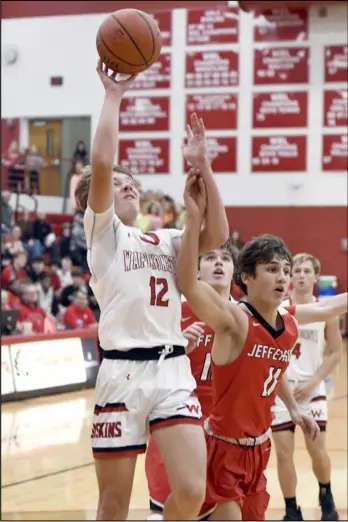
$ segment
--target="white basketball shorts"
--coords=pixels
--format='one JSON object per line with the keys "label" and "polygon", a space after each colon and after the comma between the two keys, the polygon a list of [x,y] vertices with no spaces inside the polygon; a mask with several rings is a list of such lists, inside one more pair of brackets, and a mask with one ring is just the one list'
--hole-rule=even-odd
{"label": "white basketball shorts", "polygon": [[[307,402],[300,404],[300,407],[303,408],[306,413],[313,415],[321,431],[326,431],[326,427],[328,418],[328,411],[325,384],[323,380],[316,388]],[[286,430],[295,431],[295,426],[284,403],[277,397],[274,405],[272,408],[272,432],[284,431]],[[288,382],[294,388],[301,383]]]}
{"label": "white basketball shorts", "polygon": [[108,458],[138,454],[145,452],[149,432],[162,427],[176,424],[191,423],[201,425],[201,409],[200,404],[194,392],[196,384],[191,372],[189,359],[184,355],[160,361],[116,360],[103,359],[97,379],[95,394],[95,406],[91,438],[94,458]]}

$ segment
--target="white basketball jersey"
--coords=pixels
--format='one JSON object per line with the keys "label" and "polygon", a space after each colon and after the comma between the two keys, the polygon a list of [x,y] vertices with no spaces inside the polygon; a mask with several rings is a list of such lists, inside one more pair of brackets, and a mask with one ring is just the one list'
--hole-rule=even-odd
{"label": "white basketball jersey", "polygon": [[[298,339],[293,351],[289,366],[286,372],[286,377],[290,380],[298,381],[299,380],[306,380],[312,377],[321,365],[323,361],[323,356],[325,344],[325,322],[318,322],[305,325],[298,325]],[[283,301],[283,306],[288,306],[291,304],[290,300]],[[313,303],[316,300],[313,296]]]}
{"label": "white basketball jersey", "polygon": [[[114,243],[114,255],[103,276],[95,277],[93,268],[98,265],[98,259],[93,251],[93,235],[92,212],[89,208],[89,215],[85,216],[85,227],[89,251],[88,262],[92,276],[90,281],[90,285],[98,302],[101,312],[99,324],[99,339],[103,350],[123,350],[142,347],[151,347],[168,344],[186,346],[187,342],[181,333],[181,295],[176,286],[176,256],[172,238],[180,236],[180,231],[171,229],[160,230],[155,233],[144,234],[138,229],[126,226],[115,216],[112,233],[109,243]],[[98,246],[100,250],[100,239]]]}

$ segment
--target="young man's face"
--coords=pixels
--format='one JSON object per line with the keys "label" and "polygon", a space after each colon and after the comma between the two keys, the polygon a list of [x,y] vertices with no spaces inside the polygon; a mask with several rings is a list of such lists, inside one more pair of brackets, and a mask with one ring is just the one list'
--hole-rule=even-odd
{"label": "young man's face", "polygon": [[312,261],[308,260],[301,263],[294,264],[292,272],[292,281],[294,288],[296,291],[305,293],[309,292],[313,293],[313,288],[318,279],[318,275],[315,273]]}
{"label": "young man's face", "polygon": [[244,274],[243,278],[248,290],[248,295],[251,299],[255,299],[266,302],[271,306],[278,307],[285,298],[290,282],[291,266],[288,260],[282,259],[278,257],[274,257],[270,262],[256,265],[255,275]]}
{"label": "young man's face", "polygon": [[233,275],[234,265],[231,255],[228,250],[218,249],[207,253],[201,257],[199,268],[199,278],[213,287],[230,287]]}

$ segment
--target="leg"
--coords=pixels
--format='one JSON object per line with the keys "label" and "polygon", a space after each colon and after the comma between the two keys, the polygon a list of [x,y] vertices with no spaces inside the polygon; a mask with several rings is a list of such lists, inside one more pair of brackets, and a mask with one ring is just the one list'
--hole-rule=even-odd
{"label": "leg", "polygon": [[231,502],[226,502],[218,504],[213,513],[209,516],[209,520],[216,520],[223,521],[221,520],[242,521],[242,514],[240,505],[234,501],[229,501]]}
{"label": "leg", "polygon": [[108,459],[95,459],[95,466],[99,490],[99,498],[97,514],[97,520],[126,520],[128,515],[129,506],[132,489],[137,456]]}
{"label": "leg", "polygon": [[203,429],[200,425],[182,424],[178,424],[157,429],[153,433],[153,437],[157,445],[165,466],[170,487],[172,493],[170,494],[164,507],[164,520],[194,520],[197,516],[204,501],[205,496],[206,474],[206,447]]}
{"label": "leg", "polygon": [[170,520],[191,520],[196,518],[204,501],[206,485],[206,446],[204,434],[201,422],[201,409],[197,397],[193,394],[196,384],[191,373],[189,359],[185,356],[169,359],[165,359],[158,368],[157,378],[158,400],[155,407],[150,414],[150,425],[151,433],[164,463],[171,492],[164,506],[164,518]]}
{"label": "leg", "polygon": [[242,510],[242,520],[247,521],[256,520],[260,521],[264,521],[266,512],[269,502],[270,497],[265,488],[264,490],[248,495],[245,499]]}
{"label": "leg", "polygon": [[164,505],[170,493],[170,490],[164,465],[156,445],[152,437],[150,437],[147,448],[145,463],[145,470],[148,486],[150,502],[150,509],[152,514],[149,519],[151,520],[164,518],[162,516]]}

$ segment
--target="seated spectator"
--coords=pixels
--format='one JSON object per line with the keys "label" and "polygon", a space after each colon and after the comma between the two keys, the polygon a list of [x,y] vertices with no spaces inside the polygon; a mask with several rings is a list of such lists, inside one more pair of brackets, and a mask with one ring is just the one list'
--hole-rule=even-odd
{"label": "seated spectator", "polygon": [[84,166],[88,164],[89,162],[88,154],[85,142],[83,140],[79,140],[76,145],[75,151],[73,155],[73,157],[74,163],[79,162],[81,162]]}
{"label": "seated spectator", "polygon": [[59,310],[58,307],[58,300],[56,296],[53,288],[51,284],[51,276],[45,273],[41,273],[39,277],[37,282],[38,296],[38,302],[40,307],[45,311],[47,315],[51,315],[56,316]]}
{"label": "seated spectator", "polygon": [[29,176],[29,185],[28,189],[31,194],[40,194],[39,185],[39,177],[41,168],[46,165],[36,145],[31,145],[27,155],[26,154],[26,159],[25,164],[26,170]]}
{"label": "seated spectator", "polygon": [[11,253],[9,252],[8,247],[9,246],[6,241],[6,237],[3,233],[1,236],[1,272],[7,266],[11,264],[13,257]]}
{"label": "seated spectator", "polygon": [[59,242],[60,254],[60,258],[70,257],[70,243],[71,229],[71,225],[68,223],[64,223],[62,227],[62,234]]}
{"label": "seated spectator", "polygon": [[13,213],[12,207],[10,206],[9,202],[11,198],[11,193],[8,191],[2,191],[1,196],[1,229],[2,233],[6,233],[10,231],[10,230],[14,224]]}
{"label": "seated spectator", "polygon": [[56,294],[60,292],[61,286],[61,282],[59,277],[58,272],[60,269],[60,263],[57,261],[52,261],[51,263],[50,261],[48,273],[50,277],[51,281],[51,284]]}
{"label": "seated spectator", "polygon": [[80,161],[76,161],[71,173],[70,178],[70,197],[71,205],[73,213],[75,213],[77,209],[77,206],[75,196],[75,192],[77,185],[82,173],[83,168],[84,164]]}
{"label": "seated spectator", "polygon": [[88,272],[89,270],[87,262],[87,247],[85,234],[84,229],[84,223],[83,212],[76,212],[73,220],[71,233],[70,246],[70,250],[71,256],[73,263],[81,268],[83,273]]}
{"label": "seated spectator", "polygon": [[146,217],[148,218],[150,225],[150,229],[148,230],[154,231],[163,228],[162,210],[161,206],[158,202],[154,202],[150,204],[147,216]]}
{"label": "seated spectator", "polygon": [[38,212],[36,218],[33,223],[33,238],[39,240],[45,251],[49,252],[50,260],[58,260],[60,256],[59,255],[59,246],[54,234],[53,234],[51,225],[46,221],[46,215],[42,212]]}
{"label": "seated spectator", "polygon": [[1,310],[10,310],[11,308],[9,301],[9,292],[6,290],[1,289]]}
{"label": "seated spectator", "polygon": [[31,283],[27,283],[29,284],[23,285],[21,299],[21,303],[19,306],[19,316],[18,320],[23,326],[23,323],[31,323],[32,327],[32,331],[35,333],[44,333],[45,327],[45,320],[47,316],[46,312],[39,306],[38,302],[39,298],[38,294],[38,290],[35,284]]}
{"label": "seated spectator", "polygon": [[92,311],[88,305],[88,299],[87,294],[83,291],[78,291],[75,296],[72,304],[69,305],[64,314],[63,322],[66,328],[72,329],[83,328],[97,328],[97,323],[94,315]]}
{"label": "seated spectator", "polygon": [[230,238],[231,242],[231,244],[239,250],[244,246],[244,242],[240,239],[240,235],[239,230],[235,230],[232,230]]}
{"label": "seated spectator", "polygon": [[16,225],[14,225],[11,230],[9,234],[7,236],[7,241],[6,246],[8,251],[13,255],[18,254],[16,253],[21,252],[25,251],[24,245],[21,239],[21,228]]}
{"label": "seated spectator", "polygon": [[21,295],[21,287],[24,282],[31,282],[29,279],[25,278],[26,279],[18,280],[14,280],[9,284],[7,288],[8,296],[8,302],[11,309],[18,309],[20,304],[20,300],[19,296]]}
{"label": "seated spectator", "polygon": [[73,284],[72,273],[72,263],[71,258],[67,256],[67,257],[62,258],[61,263],[61,269],[58,269],[57,272],[58,277],[59,277],[61,288],[65,289],[64,288]]}
{"label": "seated spectator", "polygon": [[72,303],[77,292],[81,290],[87,293],[87,288],[82,278],[82,270],[78,268],[73,270],[71,274],[72,278],[72,284],[65,287],[62,291],[60,298],[60,303],[65,309]]}
{"label": "seated spectator", "polygon": [[13,261],[7,266],[3,270],[1,274],[1,284],[2,288],[7,289],[10,283],[15,280],[19,280],[27,278],[27,272],[25,268],[28,259],[28,255],[25,251],[23,252],[19,252],[13,256]]}
{"label": "seated spectator", "polygon": [[38,256],[32,259],[31,267],[28,270],[28,277],[30,278],[33,283],[37,283],[39,281],[40,277],[44,272],[45,274],[45,267],[44,260],[43,256]]}

